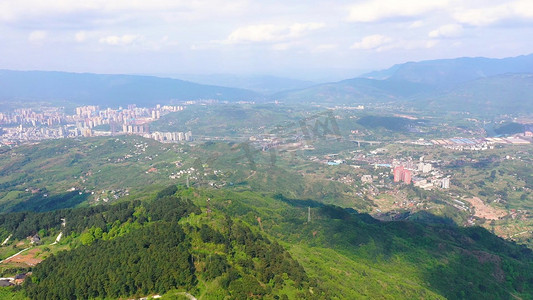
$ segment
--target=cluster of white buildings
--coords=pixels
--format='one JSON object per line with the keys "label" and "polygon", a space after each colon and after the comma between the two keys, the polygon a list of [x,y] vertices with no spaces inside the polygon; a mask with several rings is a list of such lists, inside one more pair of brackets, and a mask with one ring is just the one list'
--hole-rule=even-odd
{"label": "cluster of white buildings", "polygon": [[[29,108],[18,109],[10,113],[0,113],[0,124],[9,125],[0,130],[0,142],[7,145],[21,142],[84,136],[107,136],[119,134],[136,134],[164,142],[192,141],[192,132],[150,132],[149,124],[165,114],[185,110],[184,106],[157,105],[152,108],[136,107],[136,105],[130,105],[126,108],[110,109],[112,108],[101,109],[96,105],[76,107],[74,115],[66,115],[61,108],[42,108],[37,112]],[[101,125],[108,125],[110,130],[94,128]],[[19,125],[13,128],[13,124]]]}
{"label": "cluster of white buildings", "polygon": [[483,151],[490,149],[494,149],[494,144],[521,145],[530,144],[532,140],[533,133],[527,132],[525,133],[507,137],[498,137],[476,138],[461,138],[441,139],[431,140],[430,145],[437,145],[442,146],[448,149],[464,151],[463,150]]}
{"label": "cluster of white buildings", "polygon": [[108,124],[112,127],[111,131],[115,132],[121,130],[126,133],[143,133],[148,131],[140,128],[138,126],[142,126],[160,118],[163,115],[170,112],[175,112],[184,110],[185,106],[174,106],[164,105],[166,106],[157,105],[153,108],[137,107],[134,105],[130,105],[126,108],[119,107],[117,110],[109,108],[102,110],[100,110],[98,106],[85,106],[76,108],[76,115],[72,116],[67,116],[67,120],[76,123],[76,126],[80,128],[91,128],[101,125]]}
{"label": "cluster of white buildings", "polygon": [[415,186],[426,190],[430,190],[436,187],[444,189],[450,189],[450,178],[443,175],[439,169],[434,168],[432,163],[424,161],[424,157],[421,157],[418,163],[415,163],[415,161],[410,160],[406,162],[393,161],[392,166],[397,166],[401,165],[407,170],[413,172],[410,181]]}
{"label": "cluster of white buildings", "polygon": [[417,177],[413,179],[413,185],[426,190],[430,190],[435,187],[438,187],[444,189],[449,189],[450,187],[450,179],[449,177],[439,178],[419,178]]}
{"label": "cluster of white buildings", "polygon": [[0,124],[9,125],[14,124],[28,126],[50,126],[57,125],[61,124],[65,122],[65,115],[62,113],[60,108],[51,107],[49,108],[44,108],[39,112],[33,111],[32,109],[28,108],[15,109],[13,112],[9,113],[4,112],[0,112]]}
{"label": "cluster of white buildings", "polygon": [[191,131],[185,132],[161,132],[157,131],[155,132],[142,135],[144,137],[153,139],[162,142],[172,142],[187,141],[191,141],[193,140],[192,133]]}
{"label": "cluster of white buildings", "polygon": [[432,171],[432,165],[428,163],[420,162],[417,166],[418,171],[424,173],[428,173]]}

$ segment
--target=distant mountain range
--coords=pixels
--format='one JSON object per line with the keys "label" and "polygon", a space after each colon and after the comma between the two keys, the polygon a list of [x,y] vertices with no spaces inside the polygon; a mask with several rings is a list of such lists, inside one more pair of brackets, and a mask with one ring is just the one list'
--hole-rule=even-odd
{"label": "distant mountain range", "polygon": [[264,94],[271,94],[288,90],[303,89],[317,84],[313,82],[282,77],[267,75],[244,75],[222,74],[199,75],[185,74],[171,75],[170,77],[203,84],[229,87],[245,89]]}
{"label": "distant mountain range", "polygon": [[128,104],[151,105],[157,103],[167,103],[173,100],[189,100],[210,99],[234,101],[242,101],[257,100],[263,98],[258,93],[247,90],[241,89],[199,84],[176,79],[164,78],[149,76],[121,75],[108,75],[81,73],[51,72],[45,71],[20,71],[0,70],[0,102],[9,101],[66,101],[83,104],[123,105]]}
{"label": "distant mountain range", "polygon": [[[107,75],[36,71],[16,71],[0,70],[0,104],[7,102],[40,101],[58,102],[65,101],[77,104],[97,104],[117,106],[135,103],[141,105],[152,105],[156,103],[167,103],[173,100],[188,100],[211,99],[225,101],[272,101],[277,100],[287,103],[345,104],[362,104],[380,102],[404,101],[415,105],[437,110],[460,111],[466,110],[476,113],[510,113],[533,109],[533,54],[501,59],[480,58],[465,58],[434,60],[407,63],[396,65],[388,69],[365,74],[360,77],[341,81],[314,85],[310,82],[270,76],[247,76],[209,75],[205,77],[190,76],[186,79],[204,82],[200,84],[176,79],[149,76],[123,75]],[[226,87],[218,85],[234,86]]]}
{"label": "distant mountain range", "polygon": [[525,56],[500,59],[478,58],[463,58],[414,62],[397,65],[385,70],[365,74],[357,78],[331,83],[322,84],[299,90],[287,91],[273,95],[273,99],[288,102],[300,102],[340,104],[361,104],[377,102],[404,101],[418,105],[439,110],[460,111],[466,110],[476,113],[510,113],[533,109],[533,54]]}
{"label": "distant mountain range", "polygon": [[432,90],[431,86],[414,82],[388,80],[379,80],[364,78],[355,78],[336,82],[317,85],[304,89],[281,92],[270,97],[276,100],[280,100],[286,102],[309,102],[339,104],[360,103],[377,102],[375,101],[386,102],[399,100]]}
{"label": "distant mountain range", "polygon": [[361,77],[373,79],[387,79],[397,81],[404,81],[422,83],[442,87],[450,87],[468,81],[509,73],[528,73],[533,72],[533,54],[529,55],[499,59],[495,59],[479,57],[473,58],[467,57],[452,59],[431,60],[418,62],[410,62],[394,66],[385,70],[368,73],[361,76]]}
{"label": "distant mountain range", "polygon": [[414,101],[431,108],[438,110],[451,110],[458,111],[462,110],[477,113],[493,114],[527,112],[533,112],[533,73],[509,73],[490,77],[477,79],[460,84],[452,88],[435,92],[429,95],[421,95]]}

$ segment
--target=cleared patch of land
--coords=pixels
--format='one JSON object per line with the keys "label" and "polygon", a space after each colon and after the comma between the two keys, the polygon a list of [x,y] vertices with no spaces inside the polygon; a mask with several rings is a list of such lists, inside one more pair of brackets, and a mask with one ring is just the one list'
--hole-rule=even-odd
{"label": "cleared patch of land", "polygon": [[20,264],[28,266],[34,266],[39,263],[44,259],[35,257],[42,251],[38,248],[34,248],[19,254],[6,260],[2,263],[9,264]]}
{"label": "cleared patch of land", "polygon": [[484,218],[488,220],[497,220],[507,215],[507,213],[503,210],[492,207],[484,203],[480,198],[476,197],[475,197],[464,199],[467,201],[474,207],[475,211],[475,216],[480,218]]}

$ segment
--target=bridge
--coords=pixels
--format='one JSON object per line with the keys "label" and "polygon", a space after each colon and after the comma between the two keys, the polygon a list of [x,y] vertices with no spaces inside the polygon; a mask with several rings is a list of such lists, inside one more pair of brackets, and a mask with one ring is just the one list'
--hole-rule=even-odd
{"label": "bridge", "polygon": [[380,141],[375,141],[359,140],[350,140],[350,141],[358,144],[358,147],[360,147],[361,143],[365,144],[364,143],[372,145],[377,145],[383,143]]}

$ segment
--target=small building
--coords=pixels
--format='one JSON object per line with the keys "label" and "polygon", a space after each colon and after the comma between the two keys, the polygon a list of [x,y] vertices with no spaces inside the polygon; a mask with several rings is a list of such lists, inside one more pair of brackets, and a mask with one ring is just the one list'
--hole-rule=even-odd
{"label": "small building", "polygon": [[362,183],[372,183],[373,181],[372,175],[362,175],[361,179]]}
{"label": "small building", "polygon": [[0,287],[4,287],[13,286],[14,284],[7,280],[0,280]]}
{"label": "small building", "polygon": [[334,160],[332,161],[328,161],[327,164],[331,166],[336,166],[341,164],[345,162],[342,160]]}
{"label": "small building", "polygon": [[35,234],[35,235],[31,237],[31,244],[38,245],[41,243],[41,239],[38,234]]}
{"label": "small building", "polygon": [[449,189],[450,187],[450,180],[447,176],[446,178],[443,178],[442,181],[441,187],[444,189]]}
{"label": "small building", "polygon": [[17,274],[14,278],[14,283],[17,285],[19,285],[23,283],[26,279],[28,274],[24,273],[20,273],[22,274]]}
{"label": "small building", "polygon": [[423,173],[427,173],[431,172],[432,168],[432,165],[428,163],[428,164],[421,162],[417,165],[418,172],[419,171]]}

